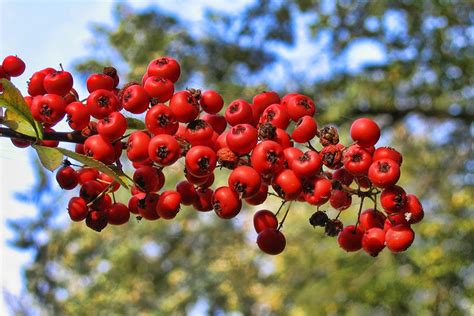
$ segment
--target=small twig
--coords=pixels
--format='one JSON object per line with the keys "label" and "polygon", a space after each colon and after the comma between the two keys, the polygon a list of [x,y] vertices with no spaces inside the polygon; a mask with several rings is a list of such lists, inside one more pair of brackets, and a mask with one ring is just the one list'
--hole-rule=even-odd
{"label": "small twig", "polygon": [[284,205],[287,201],[283,200],[279,208],[275,214],[275,216],[279,216],[278,215]]}
{"label": "small twig", "polygon": [[278,230],[280,230],[282,227],[286,219],[288,214],[291,207],[292,202],[291,201],[286,211],[284,216],[279,224],[279,225],[277,229]]}

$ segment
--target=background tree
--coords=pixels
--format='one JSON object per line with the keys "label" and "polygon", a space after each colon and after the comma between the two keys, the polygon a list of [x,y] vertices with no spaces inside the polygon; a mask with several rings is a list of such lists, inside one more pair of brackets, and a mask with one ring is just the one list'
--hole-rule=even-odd
{"label": "background tree", "polygon": [[[191,209],[183,209],[176,222],[130,222],[127,227],[108,228],[99,235],[76,223],[65,227],[52,224],[51,218],[64,211],[64,203],[50,204],[40,217],[12,224],[17,233],[16,246],[34,250],[36,260],[26,271],[28,289],[47,311],[68,314],[184,314],[197,305],[206,307],[209,314],[238,311],[244,314],[369,314],[467,314],[473,312],[474,284],[474,212],[473,100],[473,36],[473,4],[468,1],[324,1],[297,0],[293,1],[256,1],[242,12],[231,16],[209,11],[204,26],[197,30],[177,17],[170,16],[154,7],[135,13],[126,5],[117,5],[114,12],[116,25],[95,25],[94,48],[102,52],[101,56],[82,60],[76,65],[79,72],[86,74],[104,65],[118,64],[131,80],[140,81],[149,60],[161,55],[171,55],[180,61],[184,70],[182,86],[213,88],[223,92],[227,102],[239,97],[249,99],[262,89],[277,89],[280,94],[298,90],[314,98],[318,106],[318,125],[336,122],[344,135],[351,120],[362,115],[372,115],[384,128],[382,143],[395,145],[404,155],[402,185],[422,198],[426,213],[424,222],[416,227],[415,245],[406,253],[394,255],[386,251],[374,259],[362,253],[347,254],[338,248],[336,241],[311,228],[307,221],[313,210],[299,205],[293,208],[284,227],[288,242],[286,252],[275,258],[261,255],[253,243],[255,237],[249,228],[251,212],[247,206],[235,221],[223,221],[210,214],[199,214]],[[371,42],[384,52],[384,62],[366,64],[355,71],[349,67],[350,50],[362,42]],[[298,66],[301,46],[312,53],[306,54],[304,72]],[[348,210],[342,216],[344,223],[355,221],[355,212]],[[328,66],[323,77],[311,68]],[[38,237],[40,232],[48,237],[46,242]],[[46,188],[42,182],[39,199]],[[301,44],[302,33],[308,40]]]}

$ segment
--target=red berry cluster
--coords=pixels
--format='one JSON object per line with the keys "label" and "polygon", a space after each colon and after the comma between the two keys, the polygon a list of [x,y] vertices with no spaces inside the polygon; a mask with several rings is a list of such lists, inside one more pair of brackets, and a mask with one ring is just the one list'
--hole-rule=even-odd
{"label": "red berry cluster", "polygon": [[[347,146],[340,144],[338,131],[333,125],[319,128],[315,119],[316,107],[312,99],[302,94],[290,93],[281,98],[276,92],[264,92],[256,95],[250,103],[242,99],[233,100],[224,110],[224,100],[218,92],[189,89],[175,92],[174,84],[180,76],[180,65],[172,57],[160,57],[149,64],[141,83],[130,82],[118,89],[119,78],[114,68],[105,68],[103,74],[92,74],[87,80],[88,97],[81,102],[73,88],[73,78],[70,72],[48,68],[34,73],[28,84],[29,96],[25,97],[34,119],[42,123],[46,131],[52,131],[52,127],[65,117],[71,129],[82,134],[84,142],[76,146],[76,152],[120,169],[123,148],[134,169],[130,198],[127,205],[115,201],[114,193],[121,186],[107,175],[87,166],[78,166],[77,170],[67,161],[55,176],[62,189],[70,190],[80,185],[80,194],[69,201],[68,210],[72,221],[85,221],[90,228],[101,232],[108,224],[119,225],[128,222],[131,213],[147,220],[172,219],[178,214],[181,205],[191,205],[198,211],[205,212],[214,210],[218,217],[229,219],[239,214],[243,201],[249,205],[262,205],[271,194],[283,201],[277,212],[258,210],[254,216],[254,227],[258,234],[257,243],[261,250],[269,254],[279,254],[285,249],[286,241],[281,229],[293,202],[305,202],[318,207],[310,219],[311,225],[324,227],[327,235],[338,236],[338,243],[346,252],[362,249],[374,257],[386,246],[393,252],[406,250],[414,240],[414,232],[409,226],[423,219],[423,209],[416,196],[408,194],[396,184],[400,176],[401,154],[390,147],[374,147],[380,136],[380,129],[372,119],[361,118],[354,121],[349,132],[354,144]],[[165,184],[164,169],[184,158],[183,178],[173,190],[161,191]],[[350,207],[354,196],[361,198],[357,224],[344,227],[339,218],[340,213]],[[145,129],[126,134],[127,124],[126,112],[144,115]],[[20,59],[10,56],[1,68],[8,74],[19,74],[25,69]],[[226,168],[230,170],[227,185],[212,189],[215,169]],[[328,203],[339,213],[332,219],[318,208]],[[363,201],[373,200],[374,208],[363,211]],[[43,145],[55,147],[59,142],[43,141]],[[285,204],[289,205],[284,215],[278,220],[281,210]],[[310,141],[318,139],[321,147],[316,149]],[[376,209],[378,199],[384,211]],[[269,192],[270,185],[275,193]]]}

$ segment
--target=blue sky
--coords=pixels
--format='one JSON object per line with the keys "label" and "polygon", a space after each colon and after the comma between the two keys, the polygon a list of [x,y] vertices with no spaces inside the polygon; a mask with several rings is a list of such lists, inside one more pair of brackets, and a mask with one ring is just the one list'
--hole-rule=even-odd
{"label": "blue sky", "polygon": [[[111,9],[114,3],[110,1],[58,1],[14,1],[0,0],[0,58],[9,55],[19,55],[27,64],[26,72],[19,78],[14,78],[13,83],[26,93],[26,82],[33,72],[46,67],[58,67],[60,62],[66,70],[71,70],[73,62],[81,57],[87,56],[89,52],[85,47],[91,36],[89,27],[93,21],[112,25]],[[30,259],[29,254],[20,252],[7,246],[7,242],[12,236],[5,223],[9,219],[33,216],[36,212],[35,208],[21,203],[14,199],[14,193],[24,191],[34,183],[31,166],[31,150],[14,148],[8,139],[0,138],[0,249],[1,253],[0,268],[0,288],[15,295],[20,295],[23,285],[21,270]],[[167,11],[174,12],[184,19],[198,26],[203,18],[203,9],[208,6],[234,13],[252,1],[248,0],[227,1],[209,0],[190,1],[179,0],[175,1],[131,1],[133,8],[142,8],[148,6],[151,2],[156,3]],[[290,49],[280,49],[280,53],[287,59],[292,61],[295,70],[305,72],[309,63],[314,64],[312,47],[307,47],[309,34],[305,33],[305,28],[298,28],[298,45]],[[384,54],[379,48],[370,43],[361,42],[357,47],[352,48],[349,69],[357,70],[366,61],[384,61]],[[329,60],[321,60],[311,75],[324,75],[328,70]],[[9,315],[1,294],[0,299],[0,315]],[[81,96],[85,95],[84,85],[75,83],[75,86]],[[191,4],[195,10],[181,10]],[[277,68],[272,70],[277,74],[283,70]]]}

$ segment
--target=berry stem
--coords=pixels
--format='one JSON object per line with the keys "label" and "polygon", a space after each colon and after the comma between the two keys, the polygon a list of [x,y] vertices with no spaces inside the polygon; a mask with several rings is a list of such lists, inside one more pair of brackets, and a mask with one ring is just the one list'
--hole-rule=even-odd
{"label": "berry stem", "polygon": [[283,200],[279,208],[275,214],[275,216],[278,216],[279,213],[284,205],[285,205],[286,202],[287,201]]}
{"label": "berry stem", "polygon": [[363,204],[364,202],[365,196],[362,196],[361,199],[360,207],[359,208],[357,217],[357,221],[354,227],[354,231],[353,233],[355,234],[360,221],[360,216],[363,208]]}
{"label": "berry stem", "polygon": [[[284,223],[286,219],[288,214],[291,207],[292,202],[289,203],[291,204],[289,204],[284,216],[279,224],[278,228],[277,229],[278,231],[282,228]],[[283,204],[282,205],[283,207]]]}

